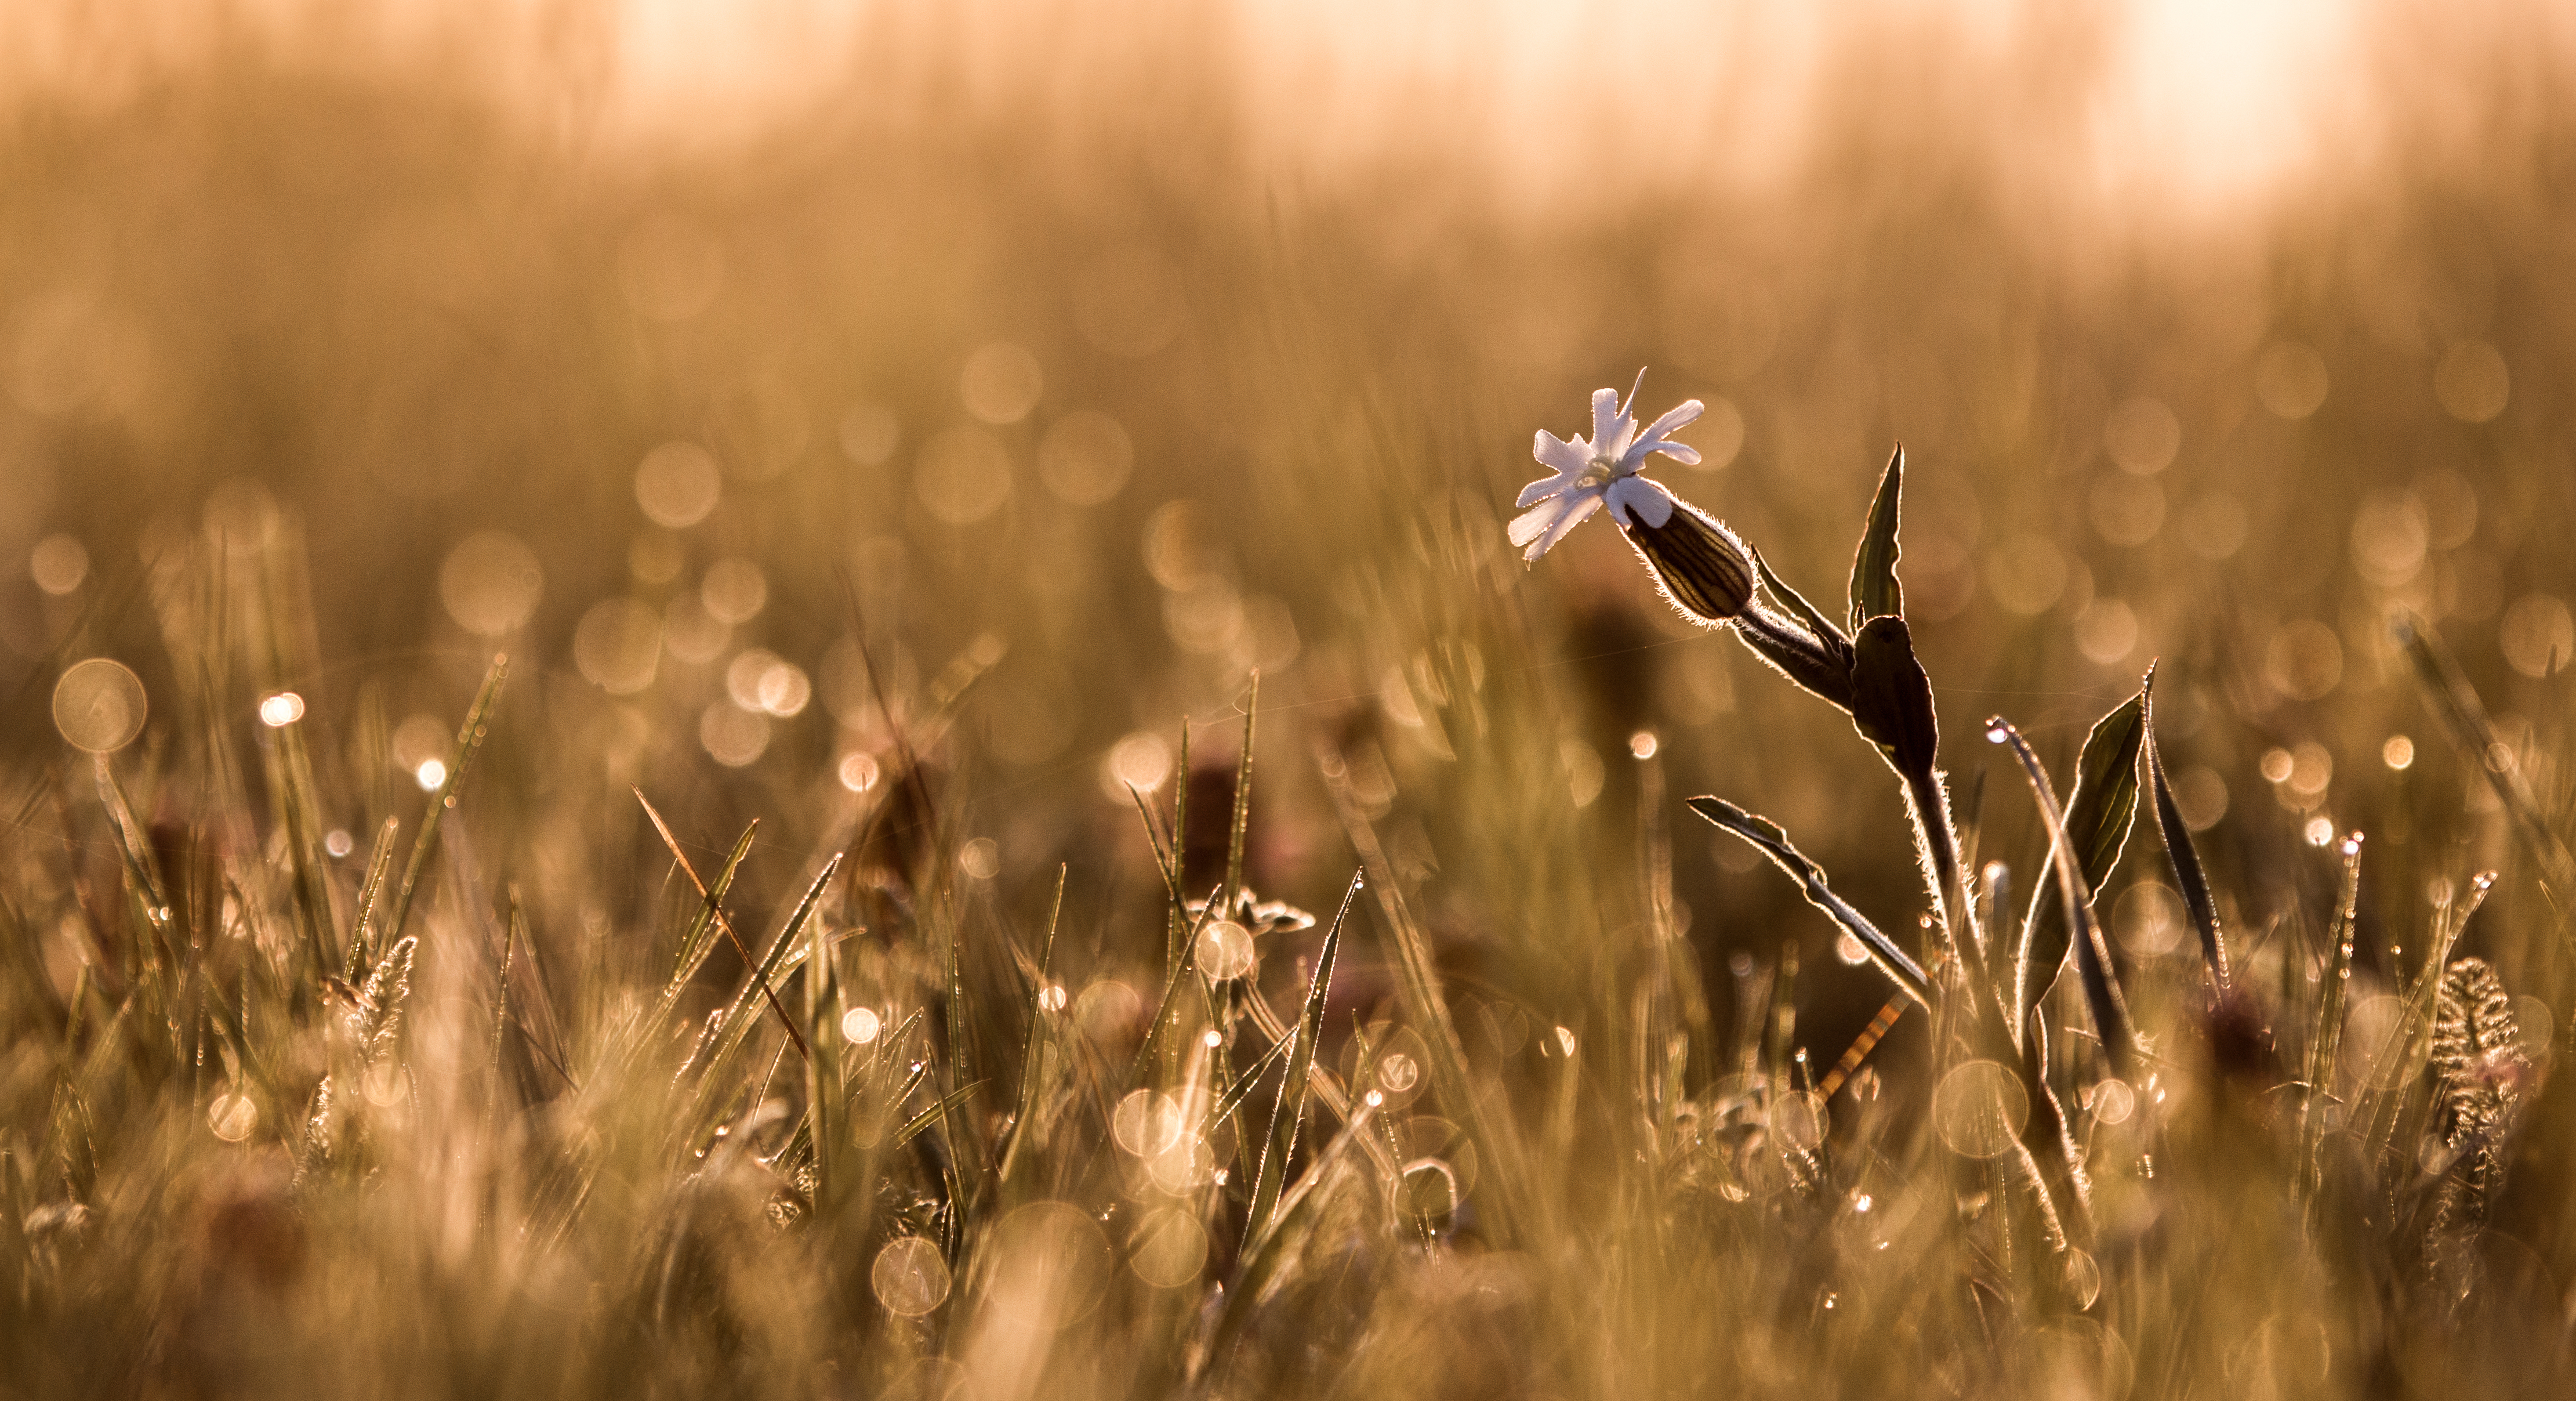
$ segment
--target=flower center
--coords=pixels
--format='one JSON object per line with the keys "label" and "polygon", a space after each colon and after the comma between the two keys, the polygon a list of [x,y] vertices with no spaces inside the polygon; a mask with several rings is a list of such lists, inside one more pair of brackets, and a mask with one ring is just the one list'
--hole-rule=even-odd
{"label": "flower center", "polygon": [[1600,487],[1605,486],[1622,474],[1618,460],[1607,456],[1594,456],[1578,478],[1577,487]]}

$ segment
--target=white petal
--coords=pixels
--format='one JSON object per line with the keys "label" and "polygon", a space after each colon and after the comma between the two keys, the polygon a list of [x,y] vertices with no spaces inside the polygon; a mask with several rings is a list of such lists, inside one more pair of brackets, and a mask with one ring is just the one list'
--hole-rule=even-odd
{"label": "white petal", "polygon": [[1666,455],[1685,465],[1697,465],[1702,457],[1696,449],[1684,444],[1662,441],[1642,444],[1637,451],[1640,457],[1648,454],[1659,453]]}
{"label": "white petal", "polygon": [[1614,482],[1608,491],[1613,507],[1633,521],[1655,528],[1661,528],[1670,520],[1675,502],[1663,486],[1650,479],[1631,475]]}
{"label": "white petal", "polygon": [[1516,508],[1527,508],[1540,501],[1559,494],[1572,485],[1574,478],[1572,474],[1560,472],[1525,485],[1516,502]]}
{"label": "white petal", "polygon": [[1569,531],[1600,508],[1604,499],[1600,493],[1586,492],[1566,499],[1574,503],[1563,516],[1531,545],[1525,554],[1525,559],[1534,561],[1548,551]]}
{"label": "white petal", "polygon": [[1663,415],[1648,428],[1641,440],[1648,442],[1664,438],[1699,418],[1705,411],[1702,401],[1693,399],[1685,401]]}
{"label": "white petal", "polygon": [[1624,415],[1618,404],[1618,397],[1613,389],[1603,388],[1595,391],[1591,401],[1593,430],[1591,441],[1595,453],[1604,453],[1603,445],[1616,435],[1618,422]]}
{"label": "white petal", "polygon": [[1508,527],[1507,536],[1514,546],[1526,545],[1569,509],[1571,503],[1561,498],[1547,501],[1515,518]]}
{"label": "white petal", "polygon": [[1646,373],[1646,368],[1642,366],[1627,398],[1620,406],[1620,414],[1625,417],[1634,417],[1635,397],[1642,386],[1642,381]]}
{"label": "white petal", "polygon": [[1561,474],[1580,474],[1588,464],[1591,455],[1587,448],[1558,439],[1552,433],[1542,430],[1537,433],[1534,448],[1534,459]]}

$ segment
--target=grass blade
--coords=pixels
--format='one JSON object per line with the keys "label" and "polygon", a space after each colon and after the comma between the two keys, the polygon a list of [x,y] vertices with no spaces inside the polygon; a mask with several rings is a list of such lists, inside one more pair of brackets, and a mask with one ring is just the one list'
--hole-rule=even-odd
{"label": "grass blade", "polygon": [[383,890],[391,868],[394,841],[399,827],[399,819],[387,817],[371,849],[342,973],[344,980],[355,984],[372,959],[372,932],[381,906]]}
{"label": "grass blade", "polygon": [[982,1087],[983,1081],[974,1081],[959,1086],[905,1123],[895,1136],[891,1146],[897,1148],[905,1146],[957,1108],[962,1107],[975,1091]]}
{"label": "grass blade", "polygon": [[508,656],[496,654],[476,699],[459,729],[443,781],[431,796],[381,936],[388,947],[402,937],[417,887],[435,847],[444,812],[452,806],[473,759],[486,737],[490,716],[507,674]]}
{"label": "grass blade", "polygon": [[1319,951],[1304,1007],[1292,1035],[1291,1050],[1257,1172],[1243,1237],[1247,1252],[1257,1249],[1268,1230],[1305,1113],[1308,1075],[1314,1061],[1338,947],[1348,915],[1365,881],[1364,871],[1355,871]]}
{"label": "grass blade", "polygon": [[2361,834],[2355,831],[2340,843],[2343,868],[2328,961],[2320,980],[2318,1016],[2308,1044],[2300,1130],[2301,1154],[2299,1172],[2311,1191],[2318,1185],[2323,1168],[2317,1157],[2324,1133],[2323,1117],[2317,1112],[2318,1099],[2331,1093],[2343,1032],[2355,946]]}
{"label": "grass blade", "polygon": [[1928,1009],[1932,1006],[1931,988],[1923,968],[1856,909],[1829,888],[1825,871],[1796,849],[1783,829],[1774,823],[1715,796],[1688,799],[1688,806],[1713,824],[1753,845],[1788,875],[1800,883],[1807,899],[1858,939],[1878,967],[1902,992]]}
{"label": "grass blade", "polygon": [[1053,954],[1070,867],[1060,863],[1058,887],[1053,900],[1045,938],[1027,1007],[1028,1027],[1023,1046],[1019,1084],[1008,1141],[998,1174],[1005,1183],[1011,1178],[1035,1112],[1041,1061],[1047,1042],[1047,1005]]}
{"label": "grass blade", "polygon": [[1230,829],[1228,855],[1223,888],[1223,906],[1231,912],[1243,889],[1243,865],[1248,829],[1259,678],[1257,670],[1250,679],[1250,691],[1245,703],[1244,730],[1238,764]]}
{"label": "grass blade", "polygon": [[[2411,613],[2400,613],[2392,627],[2413,666],[2426,696],[2468,764],[2486,778],[2541,868],[2542,889],[2553,905],[2564,910],[2576,892],[2576,858],[2544,821],[2519,765],[2496,761],[2507,752],[2496,732],[2480,697],[2437,634]],[[2561,925],[2562,936],[2576,942],[2576,933]]]}
{"label": "grass blade", "polygon": [[[695,871],[670,829],[639,788],[632,790],[679,867],[701,898],[701,916],[682,952],[685,959],[688,943],[695,941],[706,920],[711,919],[735,947],[747,966],[755,964],[751,953],[722,910],[721,903]],[[759,980],[758,988],[802,1058],[810,1062],[813,1052],[800,1028],[766,980]],[[747,829],[735,851],[747,852],[753,832]],[[727,873],[729,879],[733,863],[729,861]]]}

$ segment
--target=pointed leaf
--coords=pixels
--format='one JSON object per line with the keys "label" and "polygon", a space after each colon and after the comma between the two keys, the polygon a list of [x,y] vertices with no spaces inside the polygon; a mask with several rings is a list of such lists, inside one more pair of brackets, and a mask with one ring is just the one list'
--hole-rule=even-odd
{"label": "pointed leaf", "polygon": [[[2144,690],[2108,713],[2093,726],[2081,751],[2076,786],[2063,818],[2069,849],[2075,854],[2088,894],[2099,891],[2116,867],[2133,824],[2137,805],[2139,756],[2144,733]],[[2015,961],[2014,1013],[2018,1024],[2054,980],[2068,951],[2069,935],[2060,891],[2044,881],[2034,890]]]}
{"label": "pointed leaf", "polygon": [[1848,666],[1851,653],[1851,639],[1843,630],[1832,623],[1804,596],[1774,573],[1761,553],[1748,547],[1765,590],[1788,607],[1797,622],[1813,635],[1825,653],[1840,665]]}
{"label": "pointed leaf", "polygon": [[1849,586],[1849,626],[1856,635],[1874,618],[1902,615],[1902,590],[1895,571],[1899,553],[1898,537],[1904,452],[1900,444],[1891,456],[1874,499],[1856,553]]}
{"label": "pointed leaf", "polygon": [[2219,917],[2205,871],[2168,783],[2153,727],[2152,688],[2155,668],[2151,665],[2141,694],[2143,702],[2141,732],[2143,762],[2147,772],[2159,830],[2184,904],[2199,936],[2204,956],[2218,990],[2223,992],[2230,986],[2230,972]]}

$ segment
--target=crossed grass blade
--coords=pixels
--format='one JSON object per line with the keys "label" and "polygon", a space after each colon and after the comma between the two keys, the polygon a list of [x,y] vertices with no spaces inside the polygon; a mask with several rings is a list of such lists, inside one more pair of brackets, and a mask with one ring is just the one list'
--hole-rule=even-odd
{"label": "crossed grass blade", "polygon": [[[704,924],[711,920],[733,945],[748,967],[755,961],[723,910],[720,896],[701,879],[661,815],[638,788],[632,790],[681,871],[701,898],[700,914],[689,939],[683,940],[683,967],[692,968],[706,953],[701,948],[692,959],[690,945],[702,939]],[[758,989],[802,1058],[811,1061],[812,1051],[806,1037],[769,983],[758,979]],[[725,872],[728,882],[743,853],[747,853],[757,823],[756,819],[740,840]]]}
{"label": "crossed grass blade", "polygon": [[745,985],[728,1004],[715,1044],[704,1058],[692,1111],[684,1121],[685,1132],[692,1141],[702,1136],[702,1128],[721,1097],[732,1094],[735,1088],[724,1082],[756,1019],[750,1016],[752,1001],[801,964],[808,947],[796,938],[843,859],[837,852],[827,860],[760,960],[751,968]]}
{"label": "crossed grass blade", "polygon": [[1005,1185],[1011,1182],[1037,1112],[1043,1058],[1048,1043],[1050,1010],[1047,1005],[1057,936],[1069,874],[1069,865],[1060,865],[1058,882],[1050,910],[1044,941],[1027,1003],[1027,1030],[1021,1050],[1020,1072],[1008,1142],[1004,1149],[998,1174]]}
{"label": "crossed grass blade", "polygon": [[758,819],[752,821],[731,849],[712,887],[701,886],[701,900],[681,938],[673,967],[645,1019],[636,1026],[629,1043],[636,1048],[651,1044],[675,1010],[714,946],[714,924],[718,912],[751,848],[758,829]]}

